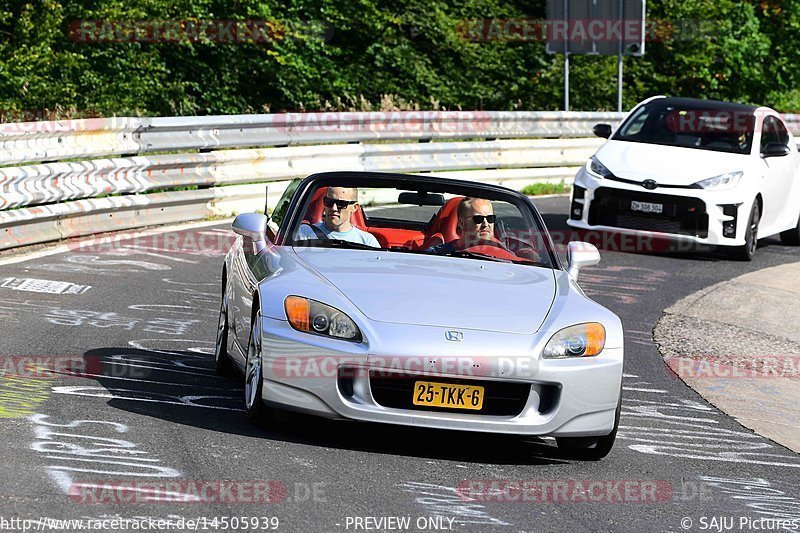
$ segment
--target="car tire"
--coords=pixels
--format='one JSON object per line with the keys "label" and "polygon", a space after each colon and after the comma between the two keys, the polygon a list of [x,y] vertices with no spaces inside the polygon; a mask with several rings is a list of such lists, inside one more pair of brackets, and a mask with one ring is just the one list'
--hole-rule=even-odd
{"label": "car tire", "polygon": [[245,415],[248,421],[253,424],[260,424],[273,420],[273,410],[265,405],[262,399],[263,381],[263,367],[261,353],[262,344],[261,335],[261,316],[259,312],[251,325],[251,331],[248,345],[245,369]]}
{"label": "car tire", "polygon": [[215,345],[215,371],[218,375],[225,376],[229,376],[233,374],[233,367],[227,351],[228,341],[228,310],[227,293],[223,290],[219,315],[217,333]]}
{"label": "car tire", "polygon": [[622,396],[620,390],[620,396],[615,413],[615,419],[613,429],[608,435],[597,437],[557,437],[556,440],[559,450],[568,458],[588,461],[597,461],[607,456],[613,447],[618,429],[620,417]]}
{"label": "car tire", "polygon": [[754,201],[745,235],[745,245],[734,248],[731,252],[731,257],[741,261],[751,261],[754,257],[758,241],[758,228],[761,214],[758,202]]}
{"label": "car tire", "polygon": [[782,232],[780,236],[782,244],[787,245],[796,246],[800,245],[800,216],[798,222],[795,228]]}

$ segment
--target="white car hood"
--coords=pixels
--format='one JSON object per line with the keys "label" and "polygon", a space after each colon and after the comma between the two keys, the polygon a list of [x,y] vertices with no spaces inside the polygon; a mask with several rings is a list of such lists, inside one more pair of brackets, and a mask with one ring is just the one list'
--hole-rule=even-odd
{"label": "white car hood", "polygon": [[612,140],[603,145],[596,153],[596,158],[616,176],[623,179],[642,181],[653,178],[658,184],[688,186],[702,180],[733,171],[743,171],[749,160],[749,155],[643,143]]}
{"label": "white car hood", "polygon": [[333,284],[365,315],[374,321],[525,334],[536,333],[546,317],[555,296],[555,279],[553,269],[479,260],[418,255],[389,252],[296,247],[295,251],[303,263]]}

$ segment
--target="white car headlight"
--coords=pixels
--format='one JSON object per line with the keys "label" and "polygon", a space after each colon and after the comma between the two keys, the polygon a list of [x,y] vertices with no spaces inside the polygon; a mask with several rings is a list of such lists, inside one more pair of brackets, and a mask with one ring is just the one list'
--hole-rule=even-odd
{"label": "white car headlight", "polygon": [[743,174],[741,170],[720,175],[700,181],[694,184],[696,186],[705,189],[721,190],[728,189],[735,187],[738,183]]}
{"label": "white car headlight", "polygon": [[605,328],[600,323],[585,323],[564,328],[553,335],[546,345],[543,351],[543,357],[548,359],[595,356],[603,350],[605,339]]}
{"label": "white car headlight", "polygon": [[593,175],[604,178],[611,176],[614,174],[606,167],[593,155],[587,163],[586,167],[589,172]]}
{"label": "white car headlight", "polygon": [[362,342],[361,332],[352,319],[340,310],[319,302],[298,296],[288,296],[284,301],[285,310],[290,324],[295,330],[357,342]]}

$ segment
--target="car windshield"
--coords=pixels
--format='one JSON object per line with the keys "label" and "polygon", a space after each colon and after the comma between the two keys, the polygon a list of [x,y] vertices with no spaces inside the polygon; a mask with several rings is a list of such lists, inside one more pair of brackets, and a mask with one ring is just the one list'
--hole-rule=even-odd
{"label": "car windshield", "polygon": [[632,112],[612,138],[614,140],[645,143],[732,153],[746,154],[750,153],[754,131],[754,110],[746,106],[706,102],[677,103],[673,101],[658,99],[641,106]]}
{"label": "car windshield", "polygon": [[297,194],[303,196],[295,202],[297,212],[304,215],[287,218],[286,243],[293,246],[361,250],[383,250],[395,253],[453,257],[464,259],[553,267],[554,261],[550,242],[535,210],[525,197],[496,188],[447,184],[445,180],[418,182],[406,179],[396,183],[383,177],[372,182],[362,180],[356,183],[321,181],[308,188],[300,187]]}

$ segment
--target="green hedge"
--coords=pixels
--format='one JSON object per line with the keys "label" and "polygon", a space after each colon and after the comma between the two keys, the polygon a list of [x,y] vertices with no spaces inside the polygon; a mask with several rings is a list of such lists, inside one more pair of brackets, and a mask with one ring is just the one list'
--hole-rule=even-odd
{"label": "green hedge", "polygon": [[[563,57],[546,54],[542,41],[497,40],[473,43],[465,38],[464,20],[544,19],[545,1],[467,0],[456,4],[448,0],[275,0],[167,0],[67,2],[57,0],[3,1],[0,9],[0,119],[11,120],[22,112],[79,116],[140,115],[190,115],[297,110],[393,108],[515,110],[558,110],[563,104]],[[652,0],[648,3],[648,18],[664,22],[705,21],[705,34],[689,39],[666,35],[648,43],[645,58],[625,58],[625,108],[653,94],[705,97],[771,105],[787,112],[800,111],[799,56],[800,1]],[[69,33],[84,20],[121,21],[168,20],[271,20],[273,33],[268,43],[170,42],[81,42]],[[572,106],[576,110],[614,110],[616,106],[616,57],[572,56]]]}

